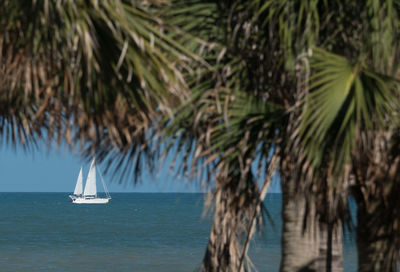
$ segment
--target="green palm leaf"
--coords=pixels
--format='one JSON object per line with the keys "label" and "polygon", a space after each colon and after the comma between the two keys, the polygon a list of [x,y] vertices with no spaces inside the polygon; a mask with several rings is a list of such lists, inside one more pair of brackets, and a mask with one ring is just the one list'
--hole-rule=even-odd
{"label": "green palm leaf", "polygon": [[304,102],[305,111],[302,120],[300,133],[309,156],[317,167],[323,164],[324,160],[333,159],[337,164],[336,170],[341,170],[348,161],[356,137],[359,131],[374,129],[388,124],[384,121],[394,122],[389,117],[393,117],[398,107],[398,82],[392,78],[374,72],[361,63],[353,64],[345,58],[320,49],[316,48],[310,60],[310,66],[313,73],[310,79],[310,91]]}

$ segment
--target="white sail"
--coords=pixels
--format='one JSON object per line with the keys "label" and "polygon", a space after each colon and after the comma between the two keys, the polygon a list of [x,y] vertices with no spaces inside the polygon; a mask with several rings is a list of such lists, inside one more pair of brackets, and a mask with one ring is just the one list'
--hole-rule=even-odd
{"label": "white sail", "polygon": [[74,195],[81,195],[83,192],[82,175],[82,167],[81,167],[78,177],[75,188],[74,193]]}
{"label": "white sail", "polygon": [[91,164],[85,187],[84,194],[84,196],[93,196],[97,195],[96,180],[95,160],[96,159],[93,159]]}

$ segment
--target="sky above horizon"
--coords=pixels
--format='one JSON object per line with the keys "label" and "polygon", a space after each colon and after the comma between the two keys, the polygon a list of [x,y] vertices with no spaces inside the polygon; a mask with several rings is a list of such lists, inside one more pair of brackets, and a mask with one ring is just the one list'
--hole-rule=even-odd
{"label": "sky above horizon", "polygon": [[[35,151],[25,152],[20,149],[15,150],[3,146],[0,150],[0,192],[73,192],[80,167],[83,166],[83,176],[85,181],[89,168],[89,164],[82,161],[81,157],[77,154],[73,154],[67,149],[63,148],[49,150],[44,146]],[[121,185],[118,178],[114,177],[110,174],[104,175],[103,168],[101,164],[97,166],[102,173],[105,181],[110,192],[186,192],[190,193],[203,191],[199,183],[195,181],[188,182],[186,179],[176,179],[173,174],[169,172],[167,166],[157,175],[151,175],[148,171],[144,171],[141,183],[134,185],[132,181],[125,180]],[[275,179],[269,192],[280,192],[278,179]],[[99,179],[98,181],[98,190],[103,191]]]}

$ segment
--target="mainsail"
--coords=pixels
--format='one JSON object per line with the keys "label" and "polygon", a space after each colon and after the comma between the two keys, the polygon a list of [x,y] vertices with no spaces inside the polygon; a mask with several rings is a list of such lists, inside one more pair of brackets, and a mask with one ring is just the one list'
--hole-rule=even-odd
{"label": "mainsail", "polygon": [[85,187],[84,194],[84,196],[93,196],[97,195],[96,180],[95,160],[96,159],[93,159],[91,164]]}
{"label": "mainsail", "polygon": [[82,178],[82,167],[81,167],[78,177],[75,188],[74,193],[74,195],[81,195],[83,191]]}

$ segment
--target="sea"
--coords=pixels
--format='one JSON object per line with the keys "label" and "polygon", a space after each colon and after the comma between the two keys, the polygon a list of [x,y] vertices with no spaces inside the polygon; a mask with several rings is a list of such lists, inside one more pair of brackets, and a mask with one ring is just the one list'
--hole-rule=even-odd
{"label": "sea", "polygon": [[[204,194],[190,193],[112,193],[112,200],[107,205],[77,205],[70,202],[67,193],[0,193],[0,271],[97,271],[189,272],[199,270],[207,243],[212,221],[212,215],[203,212]],[[265,203],[273,223],[267,222],[253,240],[249,254],[259,272],[279,271],[281,248],[281,194],[268,194]],[[355,242],[355,236],[348,232],[344,239],[344,263],[345,271],[357,271],[357,258]]]}

